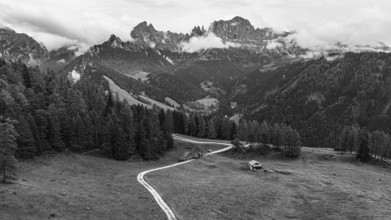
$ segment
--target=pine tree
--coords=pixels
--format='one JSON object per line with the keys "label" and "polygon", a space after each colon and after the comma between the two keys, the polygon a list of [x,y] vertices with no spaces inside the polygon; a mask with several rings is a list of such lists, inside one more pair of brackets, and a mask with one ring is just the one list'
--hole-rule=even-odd
{"label": "pine tree", "polygon": [[239,124],[238,129],[238,139],[242,141],[249,141],[249,130],[248,125],[246,120],[242,120]]}
{"label": "pine tree", "polygon": [[19,115],[18,122],[16,126],[16,129],[19,135],[17,140],[18,146],[17,152],[16,155],[20,158],[32,158],[34,157],[36,152],[35,143],[34,137],[31,131],[29,124],[23,115]]}
{"label": "pine tree", "polygon": [[17,144],[16,142],[18,134],[15,130],[14,123],[15,125],[16,121],[6,119],[2,116],[0,116],[0,169],[3,176],[3,182],[5,182],[7,177],[14,175],[17,168],[17,161],[14,156],[17,149]]}
{"label": "pine tree", "polygon": [[174,141],[172,135],[173,129],[174,131],[173,119],[173,115],[171,111],[169,110],[167,110],[165,114],[163,126],[163,132],[164,138],[167,142],[167,149],[169,150],[174,148]]}
{"label": "pine tree", "polygon": [[230,139],[232,140],[237,138],[237,124],[235,122],[231,121],[230,120],[231,126],[230,125],[231,129],[231,134]]}
{"label": "pine tree", "polygon": [[40,148],[41,144],[41,142],[37,126],[34,118],[31,114],[27,114],[26,117],[26,119],[28,123],[34,139],[35,145],[35,153],[36,155],[39,151],[37,150]]}
{"label": "pine tree", "polygon": [[85,142],[85,127],[84,123],[79,114],[78,114],[72,118],[72,125],[71,144],[71,148],[74,150],[78,151],[82,151],[83,150],[83,146]]}
{"label": "pine tree", "polygon": [[366,162],[370,160],[370,156],[369,139],[368,133],[367,131],[362,129],[359,133],[359,150],[357,155],[357,159],[362,160],[360,161]]}
{"label": "pine tree", "polygon": [[231,122],[228,117],[224,117],[222,121],[221,130],[221,135],[222,139],[227,140],[231,139]]}
{"label": "pine tree", "polygon": [[189,117],[185,114],[182,114],[183,120],[183,133],[181,134],[189,134],[189,129],[190,131],[189,125],[190,121]]}
{"label": "pine tree", "polygon": [[270,129],[266,121],[263,121],[260,126],[260,132],[261,140],[260,138],[261,143],[268,144],[266,143],[270,143],[270,138],[269,133],[270,135]]}
{"label": "pine tree", "polygon": [[125,104],[122,109],[119,117],[122,124],[122,128],[124,133],[125,139],[125,145],[128,150],[127,151],[129,155],[130,156],[135,154],[136,153],[136,149],[134,140],[135,136],[135,123],[133,117],[133,113],[129,105]]}
{"label": "pine tree", "polygon": [[111,91],[109,91],[108,96],[106,102],[105,110],[104,112],[104,116],[106,116],[111,113],[112,113],[112,109],[114,106],[114,99],[112,94]]}
{"label": "pine tree", "polygon": [[206,129],[207,131],[206,132],[207,138],[211,139],[215,139],[217,136],[215,129],[214,124],[212,119],[210,119],[207,124],[207,129]]}
{"label": "pine tree", "polygon": [[197,137],[203,138],[205,135],[206,124],[203,116],[198,114],[196,115],[198,123],[197,126]]}
{"label": "pine tree", "polygon": [[277,123],[276,122],[272,128],[272,136],[271,143],[276,146],[281,146],[282,140],[281,142],[282,135],[282,131],[279,124]]}
{"label": "pine tree", "polygon": [[21,65],[23,65],[21,73],[23,78],[23,82],[26,88],[31,88],[31,79],[30,74],[27,68],[24,64]]}
{"label": "pine tree", "polygon": [[51,149],[51,148],[48,137],[48,129],[49,123],[48,119],[49,117],[48,113],[44,110],[43,109],[39,109],[35,111],[35,119],[38,131],[39,137],[41,141],[41,142],[37,149],[37,153],[40,154],[45,151],[47,151]]}
{"label": "pine tree", "polygon": [[191,136],[196,136],[197,132],[197,126],[195,118],[195,116],[196,115],[192,114],[190,116],[189,126],[189,130],[188,134]]}
{"label": "pine tree", "polygon": [[350,128],[347,126],[345,126],[342,131],[340,136],[339,137],[339,142],[337,147],[336,150],[346,151],[349,147],[348,148],[348,143]]}
{"label": "pine tree", "polygon": [[60,128],[60,124],[57,117],[57,113],[53,109],[49,115],[48,121],[49,119],[48,130],[48,138],[51,145],[56,151],[62,151],[65,149],[65,145],[62,140],[61,132]]}

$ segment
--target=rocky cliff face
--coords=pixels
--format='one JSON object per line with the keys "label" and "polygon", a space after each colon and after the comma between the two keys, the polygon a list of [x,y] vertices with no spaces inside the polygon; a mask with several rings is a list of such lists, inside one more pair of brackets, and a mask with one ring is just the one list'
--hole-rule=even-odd
{"label": "rocky cliff face", "polygon": [[216,21],[211,24],[209,28],[209,32],[215,33],[216,35],[224,40],[232,41],[242,43],[262,45],[265,40],[270,40],[275,39],[283,35],[274,33],[272,29],[268,28],[259,29],[259,28],[255,29],[253,25],[246,19],[237,16],[230,20],[224,21],[225,20]]}
{"label": "rocky cliff face", "polygon": [[25,34],[16,33],[16,32],[10,29],[6,28],[0,28],[0,56],[8,60],[15,61],[20,60],[27,65],[32,66],[37,66],[41,65],[49,56],[49,54],[46,47],[36,41],[32,38]]}
{"label": "rocky cliff face", "polygon": [[186,41],[190,38],[189,34],[175,33],[169,31],[165,32],[155,30],[152,24],[147,25],[147,22],[142,22],[135,27],[131,32],[131,37],[135,39],[136,43],[140,43],[145,46],[148,46],[155,49],[169,50],[173,52],[180,52],[180,46],[181,42]]}
{"label": "rocky cliff face", "polygon": [[40,66],[41,69],[44,70],[50,69],[55,71],[59,71],[60,70],[68,64],[74,59],[76,58],[76,54],[78,49],[76,46],[65,46],[60,48],[49,52],[49,56]]}
{"label": "rocky cliff face", "polygon": [[157,31],[152,24],[147,25],[147,22],[143,22],[136,26],[131,32],[131,37],[135,40],[134,44],[140,44],[144,46],[159,50],[168,50],[172,52],[184,52],[183,46],[194,38],[207,38],[209,34],[213,34],[222,40],[222,42],[237,48],[239,47],[256,52],[267,54],[274,57],[284,57],[293,58],[304,52],[297,46],[295,42],[286,37],[292,33],[287,32],[283,33],[276,33],[270,28],[256,28],[246,19],[239,17],[234,17],[233,19],[224,21],[222,20],[213,22],[207,30],[198,26],[194,27],[190,34]]}

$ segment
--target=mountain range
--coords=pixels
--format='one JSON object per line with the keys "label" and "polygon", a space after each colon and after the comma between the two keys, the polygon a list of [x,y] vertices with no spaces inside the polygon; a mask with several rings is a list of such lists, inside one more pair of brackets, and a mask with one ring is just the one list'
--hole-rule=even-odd
{"label": "mountain range", "polygon": [[[237,16],[230,20],[213,21],[208,28],[197,26],[189,33],[178,33],[156,30],[152,24],[141,22],[130,31],[131,41],[124,41],[115,35],[109,36],[107,41],[93,46],[83,54],[77,56],[78,52],[75,46],[64,47],[49,52],[44,46],[25,34],[21,34],[9,29],[0,29],[0,56],[10,61],[20,61],[29,66],[38,65],[42,70],[51,69],[67,75],[73,80],[92,80],[117,93],[120,99],[124,99],[131,103],[151,107],[156,105],[162,108],[208,113],[217,112],[228,115],[243,115],[247,118],[289,123],[300,130],[308,144],[319,146],[335,141],[332,132],[341,130],[344,125],[355,124],[372,129],[391,131],[391,88],[390,54],[386,53],[390,48],[385,45],[374,48],[362,46],[351,47],[338,43],[333,48],[328,50],[301,48],[294,39],[295,32],[277,32],[270,28],[256,28],[246,19]],[[327,140],[318,138],[313,132],[317,126],[324,126],[328,128],[321,130],[331,135],[317,135],[321,137],[328,136]]]}

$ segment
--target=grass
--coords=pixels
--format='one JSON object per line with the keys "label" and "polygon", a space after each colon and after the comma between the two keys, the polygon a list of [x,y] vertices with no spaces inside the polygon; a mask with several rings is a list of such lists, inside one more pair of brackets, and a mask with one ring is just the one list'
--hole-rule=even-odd
{"label": "grass", "polygon": [[179,141],[181,144],[180,148],[167,152],[165,156],[159,160],[146,162],[141,160],[129,161],[119,161],[91,156],[75,154],[63,154],[42,156],[32,161],[21,162],[18,174],[19,179],[12,184],[0,184],[0,219],[70,219],[74,220],[83,219],[165,219],[165,215],[148,191],[135,179],[139,173],[146,170],[175,163],[185,151],[202,152],[219,149],[222,147],[205,144],[200,145]]}
{"label": "grass", "polygon": [[[355,163],[350,155],[340,155],[330,150],[304,148],[303,157],[294,160],[281,157],[279,153],[273,153],[267,156],[260,156],[252,154],[239,155],[228,152],[221,155],[208,156],[183,165],[151,173],[146,176],[147,181],[155,187],[180,219],[388,219],[391,214],[391,171],[377,166]],[[119,161],[83,155],[63,154],[41,157],[33,161],[22,162],[19,171],[19,180],[12,184],[0,184],[0,219],[165,219],[165,216],[148,191],[137,182],[136,176],[142,171],[174,163],[185,151],[202,152],[219,149],[226,146],[210,144],[195,144],[176,140],[175,144],[177,148],[158,161]],[[266,168],[290,171],[290,176],[277,173],[252,172],[247,170],[246,164],[251,158],[261,162]]]}
{"label": "grass", "polygon": [[123,162],[89,156],[61,154],[28,162],[22,162],[19,175],[20,180],[13,184],[0,184],[0,219],[74,219],[165,219],[164,214],[148,192],[137,182],[136,177],[139,172],[159,166],[164,162]]}
{"label": "grass", "polygon": [[[278,152],[267,156],[247,155],[236,156],[231,153],[209,156],[181,166],[149,174],[145,178],[157,188],[179,219],[388,219],[391,215],[391,170],[367,164],[353,163],[352,155],[340,155],[330,150],[322,150],[303,148],[304,152],[301,158],[295,160],[282,158]],[[251,159],[255,159],[261,162],[266,168],[290,171],[292,175],[284,175],[276,173],[253,172],[246,169],[246,163]],[[179,149],[184,143],[180,142],[175,142]]]}

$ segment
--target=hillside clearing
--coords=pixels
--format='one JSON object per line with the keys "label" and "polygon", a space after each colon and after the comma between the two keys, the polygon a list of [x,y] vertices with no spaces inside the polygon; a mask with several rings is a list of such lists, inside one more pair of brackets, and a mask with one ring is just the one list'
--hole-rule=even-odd
{"label": "hillside clearing", "polygon": [[139,101],[140,100],[135,99],[130,93],[125,90],[121,88],[112,80],[109,77],[105,76],[104,75],[104,79],[108,81],[109,83],[110,90],[112,91],[114,95],[117,94],[118,94],[119,99],[122,101],[122,100],[126,100],[130,105],[142,105],[148,108],[151,108],[151,106]]}

